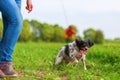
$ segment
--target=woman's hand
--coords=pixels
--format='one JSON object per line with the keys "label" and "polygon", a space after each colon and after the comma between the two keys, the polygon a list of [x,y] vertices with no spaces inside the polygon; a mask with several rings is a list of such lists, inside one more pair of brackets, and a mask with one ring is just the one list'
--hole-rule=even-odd
{"label": "woman's hand", "polygon": [[27,12],[31,12],[33,9],[33,7],[32,0],[27,0],[26,3],[27,4],[26,9],[29,11]]}

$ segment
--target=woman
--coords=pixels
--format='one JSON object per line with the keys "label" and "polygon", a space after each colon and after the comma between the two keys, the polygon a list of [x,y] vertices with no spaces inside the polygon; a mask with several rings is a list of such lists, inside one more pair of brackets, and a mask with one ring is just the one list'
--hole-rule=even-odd
{"label": "woman", "polygon": [[[13,77],[17,76],[17,74],[13,68],[12,65],[12,54],[14,50],[15,45],[17,41],[22,28],[23,20],[20,10],[21,8],[21,0],[0,0],[0,11],[2,15],[3,23],[3,34],[2,38],[0,42],[0,77]],[[26,9],[30,12],[32,11],[33,7],[32,2],[31,0],[27,0],[26,3],[27,4]]]}

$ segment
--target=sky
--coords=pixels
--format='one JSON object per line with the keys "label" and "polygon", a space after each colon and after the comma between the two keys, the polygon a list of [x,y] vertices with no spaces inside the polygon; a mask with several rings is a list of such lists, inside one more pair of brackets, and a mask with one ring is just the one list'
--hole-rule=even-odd
{"label": "sky", "polygon": [[79,33],[82,37],[83,35],[83,31],[89,28],[92,28],[96,30],[102,30],[105,36],[105,38],[109,38],[113,39],[117,37],[120,37],[120,0],[32,0],[33,2],[34,7],[32,12],[30,13],[29,13],[25,10],[26,0],[22,0],[22,10],[23,18],[26,19],[30,20],[34,19],[40,21],[38,22],[53,24],[51,25],[57,24],[63,27],[63,28],[67,28],[70,24],[74,24],[77,28],[79,31]]}

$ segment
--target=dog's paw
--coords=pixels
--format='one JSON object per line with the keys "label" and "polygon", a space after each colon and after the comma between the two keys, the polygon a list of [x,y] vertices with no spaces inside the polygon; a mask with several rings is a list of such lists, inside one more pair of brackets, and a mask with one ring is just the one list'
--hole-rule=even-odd
{"label": "dog's paw", "polygon": [[85,70],[87,70],[86,66],[84,69]]}
{"label": "dog's paw", "polygon": [[74,66],[77,66],[78,62],[77,60],[73,62]]}
{"label": "dog's paw", "polygon": [[74,63],[78,63],[78,62],[77,58],[74,62]]}

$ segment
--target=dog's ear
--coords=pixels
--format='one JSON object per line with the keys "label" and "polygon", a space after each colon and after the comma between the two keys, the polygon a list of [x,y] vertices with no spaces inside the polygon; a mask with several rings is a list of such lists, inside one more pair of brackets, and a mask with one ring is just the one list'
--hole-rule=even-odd
{"label": "dog's ear", "polygon": [[81,40],[76,39],[75,41],[77,46],[80,47],[84,42]]}
{"label": "dog's ear", "polygon": [[76,44],[80,44],[82,41],[82,40],[75,39]]}
{"label": "dog's ear", "polygon": [[88,41],[89,47],[92,47],[94,44],[94,42],[89,40]]}
{"label": "dog's ear", "polygon": [[79,42],[79,40],[77,39],[75,39],[76,44],[80,43]]}

